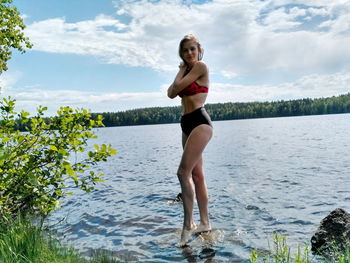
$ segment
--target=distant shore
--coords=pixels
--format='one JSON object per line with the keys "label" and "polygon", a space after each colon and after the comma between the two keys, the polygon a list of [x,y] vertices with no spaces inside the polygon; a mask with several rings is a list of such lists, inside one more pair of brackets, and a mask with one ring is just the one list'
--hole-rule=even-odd
{"label": "distant shore", "polygon": [[[207,104],[205,106],[213,121],[259,118],[298,116],[315,115],[331,114],[350,113],[350,93],[342,95],[323,98],[310,99],[309,98],[294,100],[266,102],[235,102]],[[117,112],[92,113],[93,118],[97,118],[98,114],[103,116],[103,122],[106,127],[157,124],[178,123],[181,115],[181,106],[175,107],[161,107],[143,108]]]}
{"label": "distant shore", "polygon": [[[313,99],[307,98],[294,100],[265,102],[232,102],[224,103],[206,104],[205,107],[210,116],[212,121],[229,120],[282,117],[303,116],[316,115],[335,114],[350,113],[350,93],[324,98],[317,98]],[[127,126],[147,125],[162,124],[179,123],[182,109],[179,105],[172,107],[155,107],[134,109],[125,111],[113,112],[91,113],[92,118],[96,120],[102,114],[104,127]],[[27,130],[25,125],[17,123],[16,128],[23,131]]]}

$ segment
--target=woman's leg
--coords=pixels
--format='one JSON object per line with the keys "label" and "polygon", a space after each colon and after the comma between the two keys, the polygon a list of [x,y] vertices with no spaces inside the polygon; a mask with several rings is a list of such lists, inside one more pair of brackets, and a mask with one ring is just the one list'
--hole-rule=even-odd
{"label": "woman's leg", "polygon": [[177,172],[181,187],[182,191],[183,204],[184,208],[184,220],[183,229],[180,242],[177,246],[184,246],[190,237],[194,229],[192,223],[193,225],[193,218],[194,192],[194,186],[192,178],[192,172],[197,162],[201,159],[202,153],[205,147],[209,141],[212,135],[212,130],[211,126],[207,125],[199,125],[194,129],[188,137],[184,147],[184,150],[180,164]]}
{"label": "woman's leg", "polygon": [[[196,230],[195,232],[198,233],[208,231],[212,230],[211,229],[208,210],[208,194],[203,169],[203,164],[202,155],[200,159],[197,163],[194,168],[192,172],[192,177],[195,187],[195,192],[198,206],[200,215],[200,224]],[[184,149],[188,137],[187,135],[183,133],[182,136],[182,145]],[[192,227],[196,227],[195,223],[193,221],[192,223]]]}
{"label": "woman's leg", "polygon": [[[182,144],[183,150],[184,150],[188,137],[185,133],[182,133]],[[191,226],[193,226],[190,228],[194,229],[192,228],[196,228],[196,225],[194,221],[192,220]]]}
{"label": "woman's leg", "polygon": [[192,172],[192,176],[195,187],[195,189],[196,197],[200,215],[200,224],[195,231],[197,233],[209,231],[211,230],[210,219],[209,221],[208,204],[208,194],[203,169],[203,162],[201,157],[200,159],[197,163]]}

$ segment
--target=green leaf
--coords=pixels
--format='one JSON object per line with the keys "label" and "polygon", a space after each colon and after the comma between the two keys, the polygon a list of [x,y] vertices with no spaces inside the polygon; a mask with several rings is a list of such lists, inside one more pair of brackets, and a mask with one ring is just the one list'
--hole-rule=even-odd
{"label": "green leaf", "polygon": [[58,151],[57,147],[53,145],[51,145],[50,148],[50,150],[54,151]]}
{"label": "green leaf", "polygon": [[11,139],[8,137],[3,137],[2,140],[3,143],[6,143],[10,141]]}

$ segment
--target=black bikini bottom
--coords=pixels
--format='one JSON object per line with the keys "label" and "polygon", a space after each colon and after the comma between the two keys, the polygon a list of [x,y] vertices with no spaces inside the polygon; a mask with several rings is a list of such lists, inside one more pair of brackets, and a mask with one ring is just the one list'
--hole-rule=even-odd
{"label": "black bikini bottom", "polygon": [[183,132],[188,136],[189,136],[193,129],[202,124],[206,124],[212,127],[212,125],[210,117],[206,111],[204,107],[200,107],[192,112],[184,115],[181,118],[181,127]]}

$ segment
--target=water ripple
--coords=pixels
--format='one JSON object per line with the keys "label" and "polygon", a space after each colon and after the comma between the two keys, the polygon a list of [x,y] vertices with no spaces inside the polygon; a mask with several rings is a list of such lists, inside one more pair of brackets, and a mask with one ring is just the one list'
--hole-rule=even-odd
{"label": "water ripple", "polygon": [[[83,253],[87,255],[93,250],[109,251],[115,256],[130,262],[216,262],[247,262],[252,248],[257,248],[262,251],[267,250],[273,232],[288,235],[291,244],[304,243],[309,240],[323,217],[336,207],[342,207],[350,212],[350,180],[348,174],[350,145],[347,141],[350,119],[350,114],[335,115],[214,122],[214,135],[203,156],[209,195],[209,208],[213,229],[210,234],[194,236],[186,249],[179,249],[175,247],[181,233],[183,211],[182,204],[175,199],[180,190],[176,172],[181,156],[181,132],[177,124],[110,128],[97,130],[101,141],[111,143],[118,151],[118,155],[112,157],[110,161],[99,165],[98,169],[105,173],[105,182],[98,185],[90,195],[72,189],[73,194],[50,219],[56,230]],[[194,218],[198,223],[199,217],[199,210],[195,207]],[[62,224],[54,224],[63,218]]]}

